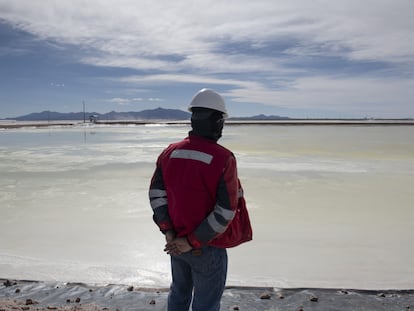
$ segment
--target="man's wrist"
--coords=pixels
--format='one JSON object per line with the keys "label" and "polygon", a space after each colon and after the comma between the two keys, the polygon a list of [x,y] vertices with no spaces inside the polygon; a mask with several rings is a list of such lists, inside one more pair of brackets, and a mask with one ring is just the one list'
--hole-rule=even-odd
{"label": "man's wrist", "polygon": [[189,244],[193,249],[196,249],[201,248],[202,244],[196,237],[193,233],[191,233],[186,237]]}
{"label": "man's wrist", "polygon": [[194,248],[189,239],[187,235],[186,238],[186,239],[189,246],[193,249]]}

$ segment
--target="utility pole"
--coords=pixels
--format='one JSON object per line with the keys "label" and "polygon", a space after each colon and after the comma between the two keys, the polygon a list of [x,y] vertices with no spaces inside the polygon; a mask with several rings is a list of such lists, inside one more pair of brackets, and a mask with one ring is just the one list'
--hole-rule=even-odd
{"label": "utility pole", "polygon": [[85,102],[83,99],[83,115],[84,123],[86,123],[86,117],[85,106]]}

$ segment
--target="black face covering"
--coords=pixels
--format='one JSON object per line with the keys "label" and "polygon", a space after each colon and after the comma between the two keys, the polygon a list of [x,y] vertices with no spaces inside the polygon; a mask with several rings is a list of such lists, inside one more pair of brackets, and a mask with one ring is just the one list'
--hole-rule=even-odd
{"label": "black face covering", "polygon": [[222,131],[224,126],[224,120],[222,112],[206,108],[194,107],[192,110],[191,124],[193,129],[191,133],[203,137],[217,141],[222,135]]}

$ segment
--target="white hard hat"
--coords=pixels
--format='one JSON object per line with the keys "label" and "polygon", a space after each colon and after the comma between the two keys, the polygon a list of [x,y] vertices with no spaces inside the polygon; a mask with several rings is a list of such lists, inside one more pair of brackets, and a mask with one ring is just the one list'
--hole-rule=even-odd
{"label": "white hard hat", "polygon": [[191,113],[193,107],[198,107],[207,108],[219,111],[223,113],[223,118],[227,118],[229,116],[228,115],[223,98],[216,92],[210,89],[208,89],[204,88],[197,92],[196,94],[193,98],[188,107],[188,109]]}

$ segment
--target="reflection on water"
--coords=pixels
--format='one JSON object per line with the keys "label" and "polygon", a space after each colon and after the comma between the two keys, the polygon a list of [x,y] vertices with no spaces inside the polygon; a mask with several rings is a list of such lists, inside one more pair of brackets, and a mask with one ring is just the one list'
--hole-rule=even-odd
{"label": "reflection on water", "polygon": [[[412,185],[414,181],[414,127],[268,126],[226,126],[221,143],[234,151],[238,160],[239,174],[244,186],[254,228],[254,241],[230,250],[229,284],[277,286],[309,286],[375,288],[414,288],[414,258],[412,224],[414,218]],[[13,278],[114,283],[135,283],[145,286],[167,286],[169,281],[169,261],[162,251],[164,240],[152,222],[147,195],[147,189],[157,155],[168,144],[184,137],[189,130],[188,126],[163,126],[105,127],[93,126],[89,128],[54,128],[9,130],[0,132],[0,276]]]}

